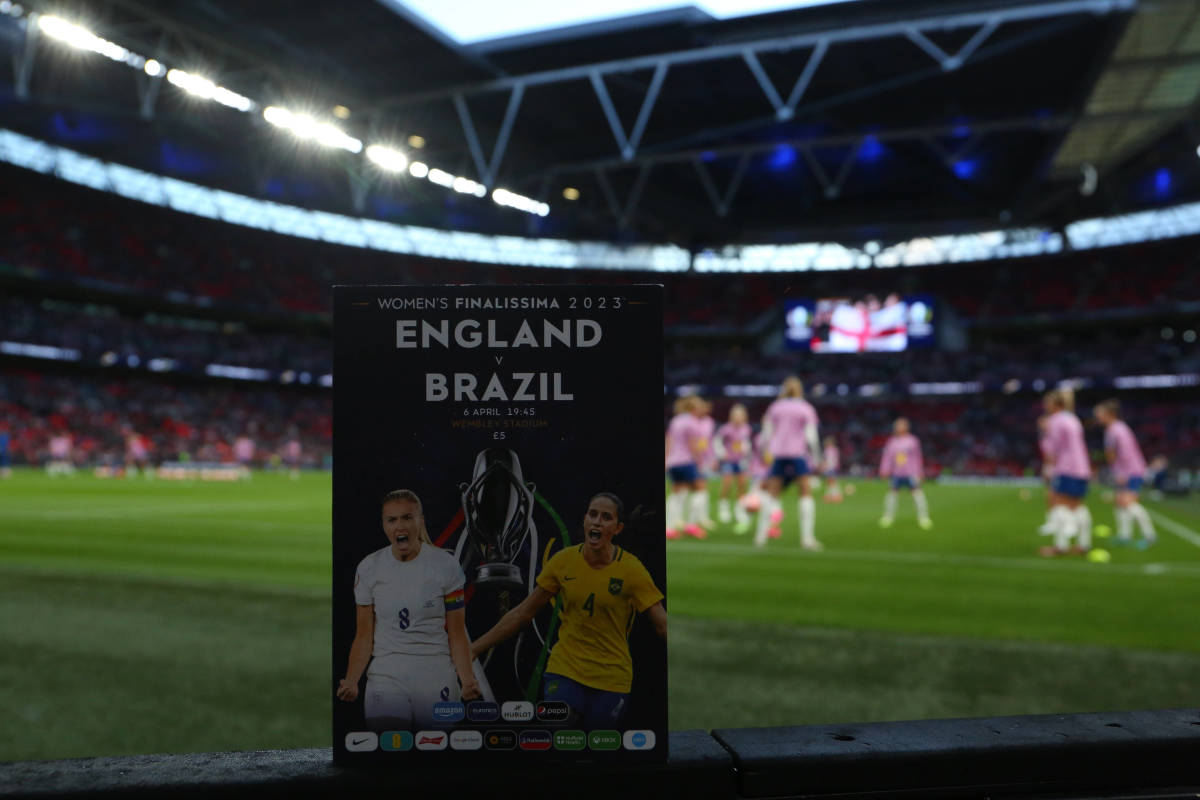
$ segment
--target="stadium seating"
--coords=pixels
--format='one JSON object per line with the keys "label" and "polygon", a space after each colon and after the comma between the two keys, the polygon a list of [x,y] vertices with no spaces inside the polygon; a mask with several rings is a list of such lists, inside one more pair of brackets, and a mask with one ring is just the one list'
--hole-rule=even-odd
{"label": "stadium seating", "polygon": [[[291,377],[329,374],[332,366],[328,287],[335,282],[608,283],[647,280],[666,284],[666,382],[670,386],[772,385],[797,372],[815,392],[825,429],[837,435],[845,464],[870,472],[891,418],[903,412],[923,437],[931,473],[1032,474],[1039,468],[1034,429],[1038,387],[1073,378],[1107,385],[1120,375],[1200,373],[1200,347],[1159,323],[1174,314],[1184,321],[1200,299],[1200,275],[1191,239],[1035,259],[902,270],[788,274],[632,274],[590,270],[511,269],[392,255],[294,239],[140,205],[16,169],[2,168],[7,193],[0,197],[0,282],[9,289],[0,303],[0,340],[76,351],[75,366],[10,359],[0,366],[0,405],[15,431],[14,454],[19,462],[41,462],[51,430],[68,427],[76,435],[78,457],[93,463],[120,458],[122,423],[150,436],[159,461],[179,453],[223,459],[231,439],[253,425],[264,453],[276,451],[289,428],[300,431],[309,463],[324,463],[330,450],[328,391]],[[880,280],[903,292],[928,292],[970,332],[967,349],[835,356],[780,351],[771,338],[781,325],[780,298],[835,296],[877,291]],[[1149,455],[1163,454],[1174,463],[1190,463],[1200,452],[1200,415],[1189,390],[1128,402],[1128,414]],[[981,395],[911,398],[909,383],[977,382]],[[204,377],[212,363],[263,371],[255,388]],[[168,359],[170,374],[151,375],[145,368],[154,359]],[[215,414],[216,407],[240,409],[232,419]],[[716,413],[723,417],[731,400],[721,400]],[[753,419],[767,401],[752,402]]]}

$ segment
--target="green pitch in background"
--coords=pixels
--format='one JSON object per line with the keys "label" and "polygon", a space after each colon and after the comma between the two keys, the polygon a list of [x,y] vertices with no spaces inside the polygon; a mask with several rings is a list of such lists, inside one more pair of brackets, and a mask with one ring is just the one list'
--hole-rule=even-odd
{"label": "green pitch in background", "polygon": [[[1103,544],[1113,555],[1110,563],[1036,557],[1044,499],[1038,489],[1025,501],[1014,487],[927,486],[935,529],[919,530],[904,492],[894,527],[878,529],[884,485],[865,481],[842,505],[817,504],[817,533],[827,551],[815,554],[800,552],[793,492],[785,495],[784,536],[757,553],[748,537],[720,525],[707,541],[669,542],[671,729],[1192,706],[1200,697],[1200,500],[1147,502],[1158,522],[1160,543],[1145,552]],[[99,755],[327,746],[329,710],[329,475],[307,472],[297,481],[268,472],[238,484],[49,477],[20,469],[0,486],[0,706],[0,761]],[[1111,525],[1111,509],[1095,490],[1089,500],[1096,523]]]}

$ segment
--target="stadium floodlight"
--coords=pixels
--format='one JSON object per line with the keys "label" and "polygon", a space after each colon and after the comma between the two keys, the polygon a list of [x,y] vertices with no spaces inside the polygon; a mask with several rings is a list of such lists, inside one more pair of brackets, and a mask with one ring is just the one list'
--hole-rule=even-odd
{"label": "stadium floodlight", "polygon": [[425,147],[426,141],[424,137],[416,134],[413,134],[408,137],[408,144],[415,149],[421,149]]}
{"label": "stadium floodlight", "polygon": [[565,187],[562,193],[565,200],[574,201],[579,199],[580,195],[580,191],[574,187]]}
{"label": "stadium floodlight", "polygon": [[351,112],[348,107],[339,104],[334,106],[332,110],[335,117],[342,120],[350,119]]}
{"label": "stadium floodlight", "polygon": [[382,169],[391,172],[402,172],[410,165],[404,153],[389,147],[381,145],[369,145],[365,152],[367,158]]}
{"label": "stadium floodlight", "polygon": [[456,192],[473,195],[481,198],[486,195],[486,187],[479,183],[470,179],[462,177],[455,177],[453,184],[453,188]]}
{"label": "stadium floodlight", "polygon": [[453,188],[455,178],[456,177],[440,169],[435,168],[428,171],[428,180],[432,183],[448,188]]}
{"label": "stadium floodlight", "polygon": [[263,119],[276,126],[289,130],[300,139],[315,141],[326,146],[342,149],[354,153],[360,153],[363,149],[362,141],[345,133],[331,123],[323,123],[306,114],[297,114],[279,106],[269,106],[263,109]]}
{"label": "stadium floodlight", "polygon": [[255,106],[254,102],[248,98],[219,85],[208,79],[179,69],[169,69],[166,74],[167,81],[191,95],[210,100],[242,112],[251,111]]}
{"label": "stadium floodlight", "polygon": [[114,61],[127,64],[136,68],[142,69],[147,59],[115,43],[97,36],[85,28],[54,15],[42,15],[37,17],[37,24],[40,31],[49,37],[75,48],[100,54]]}
{"label": "stadium floodlight", "polygon": [[426,177],[429,173],[429,166],[422,162],[416,161],[409,164],[409,172],[414,177],[422,179]]}
{"label": "stadium floodlight", "polygon": [[502,188],[498,188],[492,192],[492,199],[499,205],[510,207],[532,214],[544,217],[549,214],[549,205],[518,194]]}
{"label": "stadium floodlight", "polygon": [[148,59],[143,66],[143,69],[146,74],[151,77],[161,77],[166,71],[165,67],[158,61],[154,59]]}

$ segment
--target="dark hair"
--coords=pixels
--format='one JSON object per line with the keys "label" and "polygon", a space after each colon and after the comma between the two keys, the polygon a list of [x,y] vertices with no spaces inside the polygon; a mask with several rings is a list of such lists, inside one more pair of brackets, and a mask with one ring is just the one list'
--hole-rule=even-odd
{"label": "dark hair", "polygon": [[625,521],[625,510],[623,501],[614,493],[606,491],[596,492],[591,498],[589,502],[598,498],[604,498],[610,500],[614,505],[616,509],[616,515],[617,521],[623,524]]}

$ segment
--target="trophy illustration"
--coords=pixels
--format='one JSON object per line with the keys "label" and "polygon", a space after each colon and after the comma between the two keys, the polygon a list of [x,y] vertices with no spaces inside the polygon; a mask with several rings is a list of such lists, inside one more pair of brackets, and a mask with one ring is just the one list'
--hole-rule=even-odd
{"label": "trophy illustration", "polygon": [[534,485],[524,483],[519,459],[514,451],[504,448],[488,448],[477,454],[471,482],[460,484],[465,524],[464,540],[477,550],[480,561],[474,582],[478,589],[501,592],[513,591],[526,588],[526,580],[516,562],[527,539],[537,534],[533,520]]}

